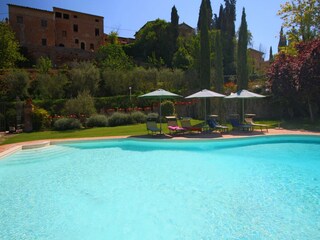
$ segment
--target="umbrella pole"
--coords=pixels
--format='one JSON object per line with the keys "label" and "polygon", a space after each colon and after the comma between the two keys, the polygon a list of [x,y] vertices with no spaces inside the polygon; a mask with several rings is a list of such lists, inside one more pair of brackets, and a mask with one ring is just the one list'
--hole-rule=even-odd
{"label": "umbrella pole", "polygon": [[204,98],[205,104],[204,103],[205,107],[205,117],[204,115],[205,122],[205,126],[207,123],[206,116],[207,118],[206,112],[207,108],[206,110],[206,98]]}
{"label": "umbrella pole", "polygon": [[161,105],[161,96],[160,98],[159,110],[160,120],[160,134],[162,134],[162,118]]}
{"label": "umbrella pole", "polygon": [[242,100],[242,122],[244,122],[244,97]]}

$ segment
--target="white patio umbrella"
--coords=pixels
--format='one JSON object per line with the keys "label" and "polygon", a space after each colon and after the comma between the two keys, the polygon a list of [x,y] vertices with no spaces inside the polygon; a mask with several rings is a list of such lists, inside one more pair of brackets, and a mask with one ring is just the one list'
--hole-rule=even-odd
{"label": "white patio umbrella", "polygon": [[207,117],[206,110],[206,98],[223,97],[225,97],[225,95],[218,93],[216,93],[216,92],[205,89],[202,90],[189,96],[185,97],[186,98],[204,98],[205,100],[205,124],[206,122],[206,115]]}
{"label": "white patio umbrella", "polygon": [[242,99],[242,114],[241,112],[242,121],[244,121],[244,99],[255,98],[263,98],[266,96],[258,94],[251,92],[247,90],[239,90],[239,91],[235,93],[231,93],[230,95],[225,97],[225,98],[229,99],[238,98]]}
{"label": "white patio umbrella", "polygon": [[159,103],[160,103],[159,107],[160,125],[160,135],[162,132],[162,127],[161,120],[162,116],[161,109],[161,103],[162,99],[169,99],[183,97],[179,95],[162,89],[159,89],[152,92],[142,95],[139,96],[140,99],[140,97],[142,98],[155,99],[159,99]]}

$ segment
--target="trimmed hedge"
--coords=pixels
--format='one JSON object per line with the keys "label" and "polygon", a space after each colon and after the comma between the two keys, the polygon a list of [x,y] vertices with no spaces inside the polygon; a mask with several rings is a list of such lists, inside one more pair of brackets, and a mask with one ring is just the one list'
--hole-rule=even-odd
{"label": "trimmed hedge", "polygon": [[116,112],[108,119],[108,124],[110,127],[117,126],[125,125],[129,125],[134,123],[133,120],[132,116],[129,114],[122,113]]}
{"label": "trimmed hedge", "polygon": [[132,117],[134,123],[145,123],[147,118],[147,116],[143,113],[139,111],[138,111],[131,113],[131,117]]}
{"label": "trimmed hedge", "polygon": [[88,117],[87,123],[87,127],[106,127],[108,124],[108,120],[106,116],[104,115],[94,115],[89,118]]}
{"label": "trimmed hedge", "polygon": [[78,119],[72,118],[61,118],[57,120],[56,120],[54,124],[54,129],[60,131],[66,130],[79,129],[82,127],[80,121]]}

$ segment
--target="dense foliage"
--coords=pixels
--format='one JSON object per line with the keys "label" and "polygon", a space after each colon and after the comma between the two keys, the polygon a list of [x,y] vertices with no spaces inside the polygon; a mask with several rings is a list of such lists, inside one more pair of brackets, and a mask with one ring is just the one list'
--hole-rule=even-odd
{"label": "dense foliage", "polygon": [[87,119],[87,124],[86,122],[87,127],[106,127],[108,124],[108,120],[106,116],[101,114],[96,114],[98,115],[93,115]]}
{"label": "dense foliage", "polygon": [[209,89],[210,87],[210,51],[208,25],[208,11],[207,7],[206,0],[202,0],[199,16],[200,36],[200,58],[199,63],[200,61],[200,88],[203,89]]}
{"label": "dense foliage", "polygon": [[283,107],[283,109],[291,117],[304,115],[308,112],[311,120],[314,120],[314,109],[319,110],[320,74],[320,39],[314,39],[316,40],[301,43],[296,45],[297,55],[292,55],[282,52],[276,57],[270,69],[269,76],[271,90],[275,97]]}
{"label": "dense foliage", "polygon": [[19,45],[16,39],[15,40],[15,35],[13,31],[12,31],[7,23],[0,21],[0,69],[8,68],[10,67],[14,67],[17,61],[21,61],[24,60],[23,56],[20,54],[19,49]]}
{"label": "dense foliage", "polygon": [[79,120],[74,118],[60,118],[54,122],[54,129],[59,131],[70,130],[76,129],[80,129],[82,126]]}
{"label": "dense foliage", "polygon": [[248,74],[247,55],[248,35],[248,31],[247,26],[245,9],[243,8],[242,14],[241,23],[239,31],[239,35],[237,53],[237,82],[238,90],[247,89],[248,87]]}
{"label": "dense foliage", "polygon": [[288,1],[284,4],[281,5],[281,9],[278,13],[283,20],[283,26],[288,29],[287,33],[291,42],[307,41],[319,37],[320,33],[320,0],[291,0],[290,2]]}

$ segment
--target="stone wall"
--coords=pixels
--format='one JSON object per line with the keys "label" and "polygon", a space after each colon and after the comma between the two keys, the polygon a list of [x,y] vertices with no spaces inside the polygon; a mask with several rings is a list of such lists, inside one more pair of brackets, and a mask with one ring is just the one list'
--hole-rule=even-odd
{"label": "stone wall", "polygon": [[75,60],[82,61],[86,61],[94,59],[95,55],[94,52],[85,51],[81,49],[76,49],[60,47],[31,47],[27,48],[28,52],[33,58],[37,59],[42,56],[45,56],[50,58],[54,66],[59,66],[65,63],[71,62]]}

